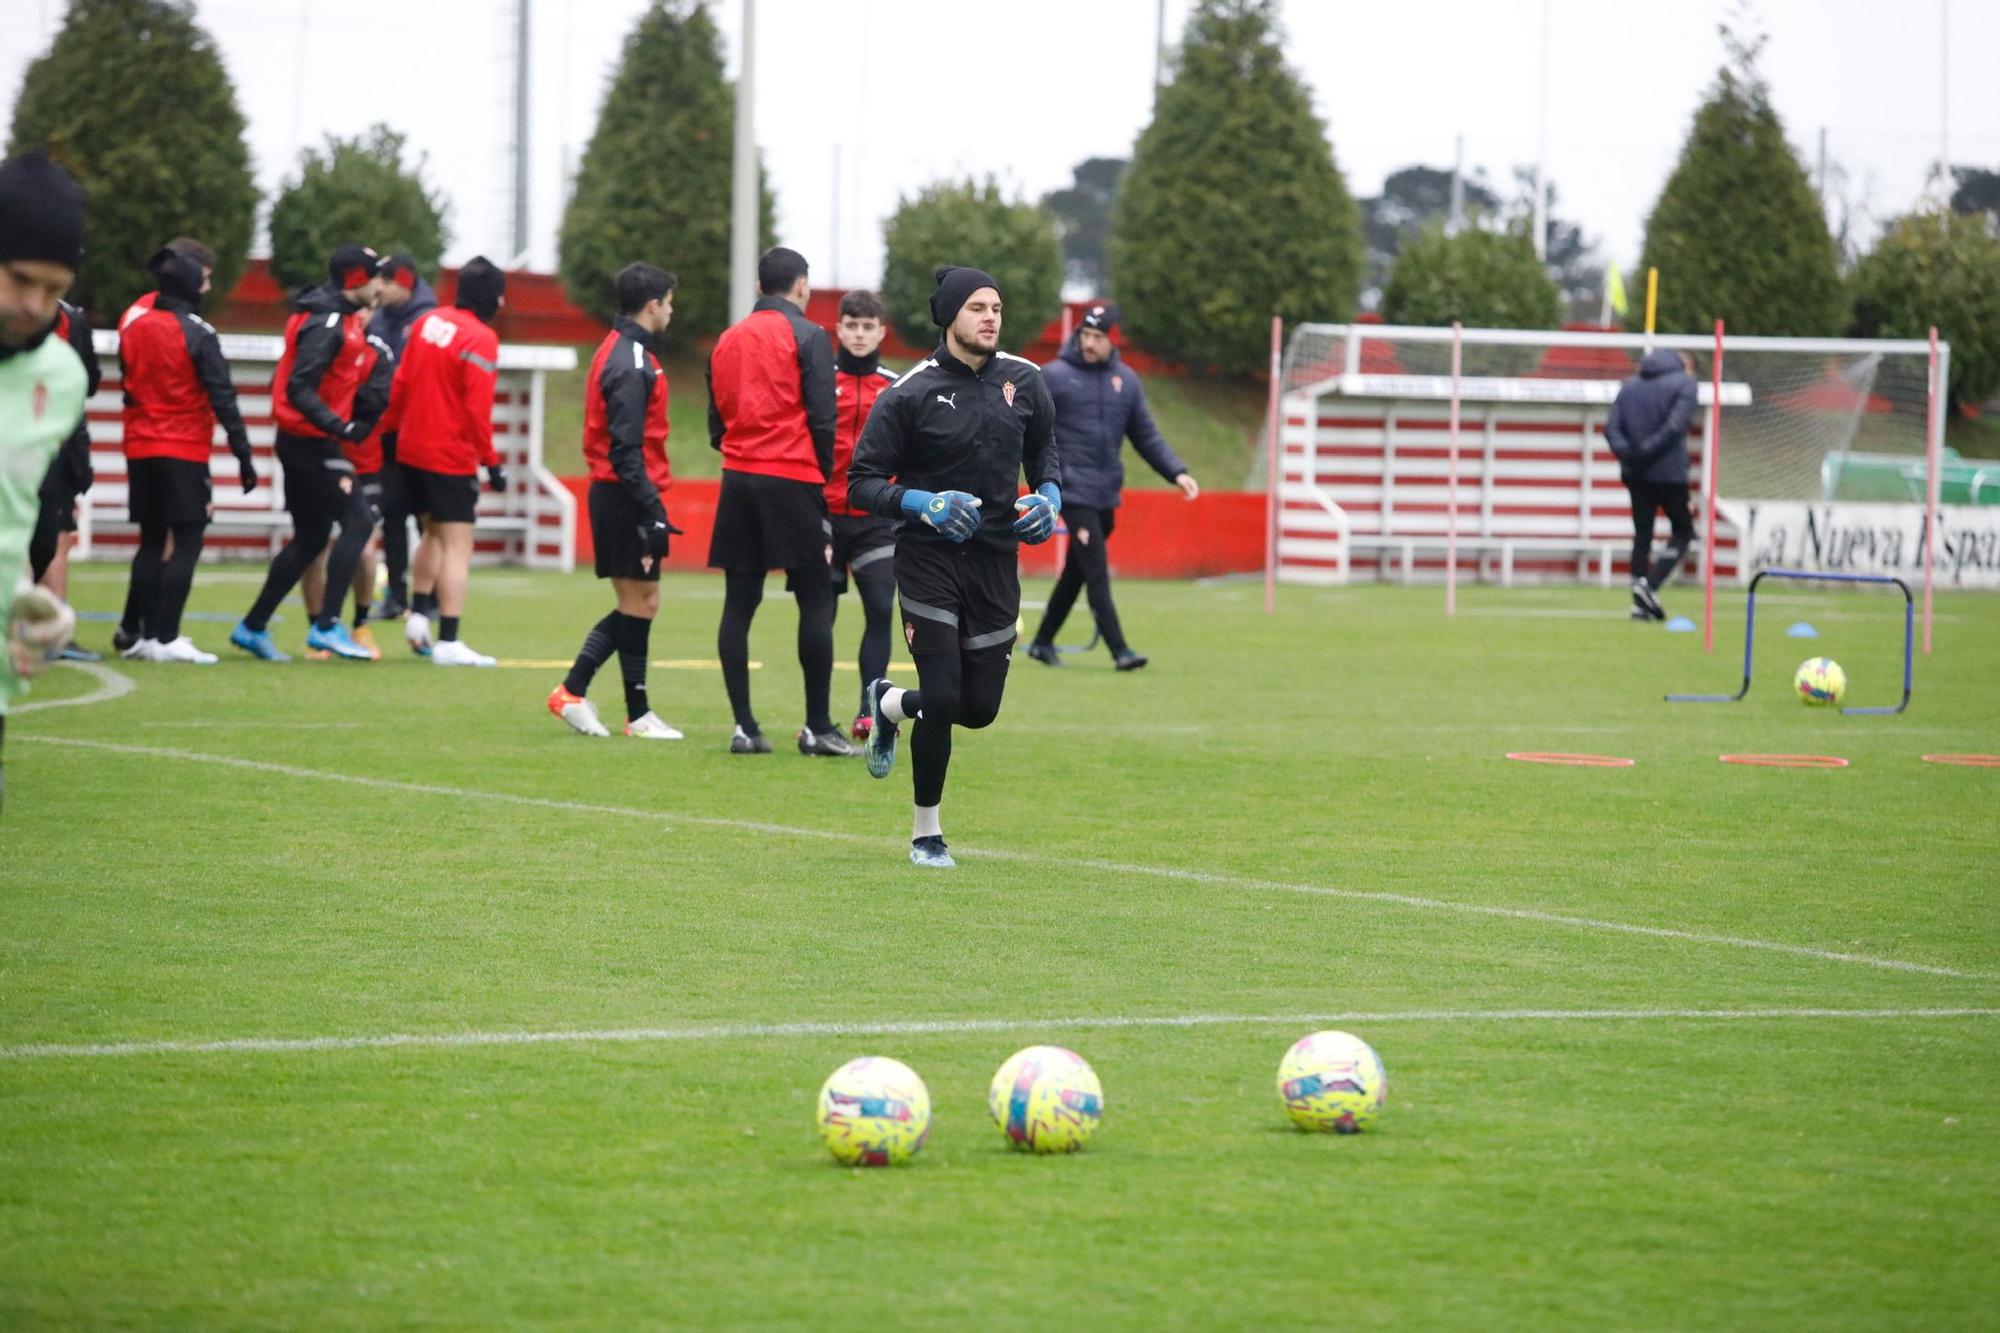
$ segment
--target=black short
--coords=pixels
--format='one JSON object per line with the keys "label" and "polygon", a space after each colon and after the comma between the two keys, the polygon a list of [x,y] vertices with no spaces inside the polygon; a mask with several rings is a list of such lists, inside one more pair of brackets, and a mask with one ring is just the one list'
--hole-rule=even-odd
{"label": "black short", "polygon": [[398,464],[407,510],[412,515],[428,515],[435,523],[475,523],[478,498],[478,480],[476,476],[437,473],[405,464]]}
{"label": "black short", "polygon": [[1017,634],[1020,600],[1018,554],[977,544],[955,545],[929,541],[906,541],[898,544],[894,565],[906,642],[913,653],[989,652],[1006,657]]}
{"label": "black short", "polygon": [[719,493],[708,560],[709,567],[737,571],[826,569],[830,561],[832,532],[822,485],[725,469]]}
{"label": "black short", "polygon": [[276,454],[282,470],[287,508],[297,528],[314,522],[337,523],[349,512],[350,496],[357,490],[356,473],[337,442],[323,438],[293,436],[282,432],[277,435]]}
{"label": "black short", "polygon": [[[870,515],[831,515],[831,578],[835,596],[842,595],[847,591],[850,570],[856,583],[894,583],[895,524],[889,520]],[[788,576],[787,589],[793,589],[794,579]]]}
{"label": "black short", "polygon": [[381,491],[378,506],[386,517],[407,518],[410,512],[404,470],[395,458],[395,436],[391,433],[382,440],[382,465],[378,475]]}
{"label": "black short", "polygon": [[76,507],[78,497],[65,480],[56,476],[57,466],[52,466],[49,478],[45,480],[38,493],[38,512],[35,530],[38,536],[46,532],[60,533],[77,531]]}
{"label": "black short", "polygon": [[657,582],[660,577],[659,561],[648,566],[642,528],[645,515],[622,483],[593,481],[588,490],[588,511],[595,551],[595,573],[600,578]]}
{"label": "black short", "polygon": [[135,523],[182,523],[200,521],[208,517],[212,488],[209,465],[180,459],[156,457],[131,460],[128,465],[128,502],[131,521]]}

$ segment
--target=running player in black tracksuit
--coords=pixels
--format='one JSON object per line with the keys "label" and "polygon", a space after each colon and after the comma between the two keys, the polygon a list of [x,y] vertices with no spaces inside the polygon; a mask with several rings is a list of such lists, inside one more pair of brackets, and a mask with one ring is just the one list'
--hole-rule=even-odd
{"label": "running player in black tracksuit", "polygon": [[[869,685],[868,767],[872,776],[885,777],[892,765],[899,724],[915,719],[911,748],[915,807],[911,859],[918,866],[953,866],[942,835],[939,808],[952,746],[951,727],[984,728],[998,716],[1019,615],[1018,542],[1038,544],[1052,536],[1061,504],[1053,402],[1034,363],[997,350],[1003,299],[994,278],[978,269],[941,267],[930,305],[933,321],[944,331],[941,346],[878,399],[849,466],[849,500],[855,508],[900,520],[895,566],[905,637],[917,667],[919,688],[905,691],[883,678]],[[1016,500],[1023,470],[1035,493]]]}

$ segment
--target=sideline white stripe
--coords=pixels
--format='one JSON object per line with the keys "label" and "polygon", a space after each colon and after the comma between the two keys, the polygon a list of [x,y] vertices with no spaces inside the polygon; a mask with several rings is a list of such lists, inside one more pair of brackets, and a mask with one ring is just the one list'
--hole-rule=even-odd
{"label": "sideline white stripe", "polygon": [[93,1044],[34,1044],[0,1047],[0,1060],[121,1057],[188,1054],[289,1054],[392,1048],[450,1049],[480,1047],[614,1043],[673,1043],[813,1037],[924,1036],[1085,1029],[1185,1029],[1230,1026],[1308,1027],[1335,1022],[1358,1025],[1406,1023],[1837,1020],[1894,1020],[1996,1017],[2000,1008],[1851,1009],[1798,1007],[1727,1009],[1577,1009],[1353,1011],[1286,1015],[1207,1014],[1089,1018],[819,1022],[543,1031],[467,1031],[432,1034],[391,1034],[338,1037],[139,1041]]}
{"label": "sideline white stripe", "polygon": [[[1822,961],[1969,980],[2000,980],[1995,976],[1934,965],[1827,950],[1767,940],[1628,923],[1530,909],[1462,902],[1389,892],[1355,890],[1231,874],[1008,850],[956,847],[958,855],[1068,870],[1093,869],[1108,873],[1222,887],[1279,892],[1513,920],[1585,930],[1763,951]],[[736,830],[880,848],[892,845],[879,836],[722,817],[690,815],[364,776],[188,750],[63,737],[27,735],[23,741],[155,759],[169,758],[275,775],[387,790],[664,823]]]}
{"label": "sideline white stripe", "polygon": [[133,692],[137,685],[132,679],[107,665],[83,662],[64,661],[50,664],[75,670],[91,676],[99,682],[98,688],[81,696],[26,702],[12,706],[5,715],[12,716],[48,709],[90,705],[117,699]]}

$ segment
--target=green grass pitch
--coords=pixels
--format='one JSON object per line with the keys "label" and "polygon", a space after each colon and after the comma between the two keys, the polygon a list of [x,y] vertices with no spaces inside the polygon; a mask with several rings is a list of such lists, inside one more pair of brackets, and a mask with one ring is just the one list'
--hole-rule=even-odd
{"label": "green grass pitch", "polygon": [[[1855,704],[1895,699],[1901,601],[1839,591],[1760,599],[1762,668],[1745,704],[1669,707],[1663,693],[1735,687],[1741,594],[1723,596],[1718,647],[1625,622],[1620,591],[1467,588],[1450,622],[1438,588],[1284,589],[1270,618],[1255,584],[1119,586],[1129,632],[1155,665],[1120,676],[1101,652],[1058,672],[1020,658],[997,726],[959,739],[944,814],[957,872],[907,865],[909,778],[789,752],[800,710],[791,607],[774,580],[754,637],[756,702],[779,754],[732,758],[720,674],[699,664],[654,671],[655,708],[690,734],[678,745],[578,738],[544,711],[555,668],[441,672],[387,642],[381,664],[112,665],[137,688],[86,706],[36,708],[9,719],[0,843],[0,1327],[1239,1327],[1300,1322],[1456,1329],[1990,1327],[2000,1302],[2000,772],[1922,763],[1926,752],[2000,752],[2000,602],[1946,595],[1906,716],[1850,719],[1794,701],[1789,674],[1809,654],[1841,660]],[[867,1052],[905,1059],[928,1081],[936,1110],[930,1145],[904,1170],[843,1170],[817,1144],[812,1098],[833,1067]],[[986,1081],[1012,1050],[1042,1040],[1079,1049],[1103,1078],[1108,1114],[1088,1152],[1059,1160],[1012,1155],[984,1111]],[[1388,1064],[1391,1104],[1377,1131],[1342,1140],[1292,1131],[1272,1088],[1285,1046],[1320,1025],[1362,1034]],[[590,577],[477,571],[465,637],[506,660],[564,661],[609,601]],[[671,578],[654,643],[656,659],[712,659],[720,583]],[[194,610],[240,612],[258,572],[204,567]],[[1722,751],[1814,752],[1851,760],[1840,772],[1727,767]],[[1503,759],[1513,749],[1630,756],[1629,769],[1540,768]],[[851,717],[859,605],[843,604],[835,703]],[[72,592],[86,612],[122,603],[122,571],[84,566]],[[30,703],[104,693],[104,681],[53,669]],[[613,725],[622,714],[614,669],[592,693]],[[196,642],[227,655],[225,622],[193,621]],[[305,626],[293,602],[277,635],[294,652]],[[1813,643],[1781,637],[1792,619],[1820,626]]]}

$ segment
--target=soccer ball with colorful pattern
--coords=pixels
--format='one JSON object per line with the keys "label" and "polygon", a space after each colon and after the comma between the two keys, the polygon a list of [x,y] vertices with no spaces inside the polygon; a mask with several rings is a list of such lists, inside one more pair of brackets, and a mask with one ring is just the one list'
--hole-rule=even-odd
{"label": "soccer ball with colorful pattern", "polygon": [[930,1129],[931,1105],[927,1087],[915,1072],[897,1060],[881,1057],[860,1057],[842,1066],[825,1081],[817,1102],[817,1122],[822,1141],[837,1160],[852,1166],[885,1166],[905,1162],[923,1147]]}
{"label": "soccer ball with colorful pattern", "polygon": [[1088,1063],[1073,1051],[1055,1046],[1033,1046],[1016,1053],[998,1069],[989,1088],[989,1108],[997,1124],[1015,1149],[1043,1154],[1076,1152],[1085,1146],[1101,1122],[1104,1101],[1100,1081]]}
{"label": "soccer ball with colorful pattern", "polygon": [[1308,1035],[1294,1044],[1283,1057],[1277,1076],[1277,1090],[1291,1119],[1301,1129],[1354,1135],[1371,1125],[1385,1106],[1387,1086],[1386,1072],[1378,1055],[1365,1041],[1342,1031],[1329,1030]]}
{"label": "soccer ball with colorful pattern", "polygon": [[1825,706],[1838,704],[1844,694],[1847,682],[1844,671],[1837,662],[1825,657],[1816,657],[1803,662],[1795,674],[1795,688],[1801,699],[1808,705]]}

